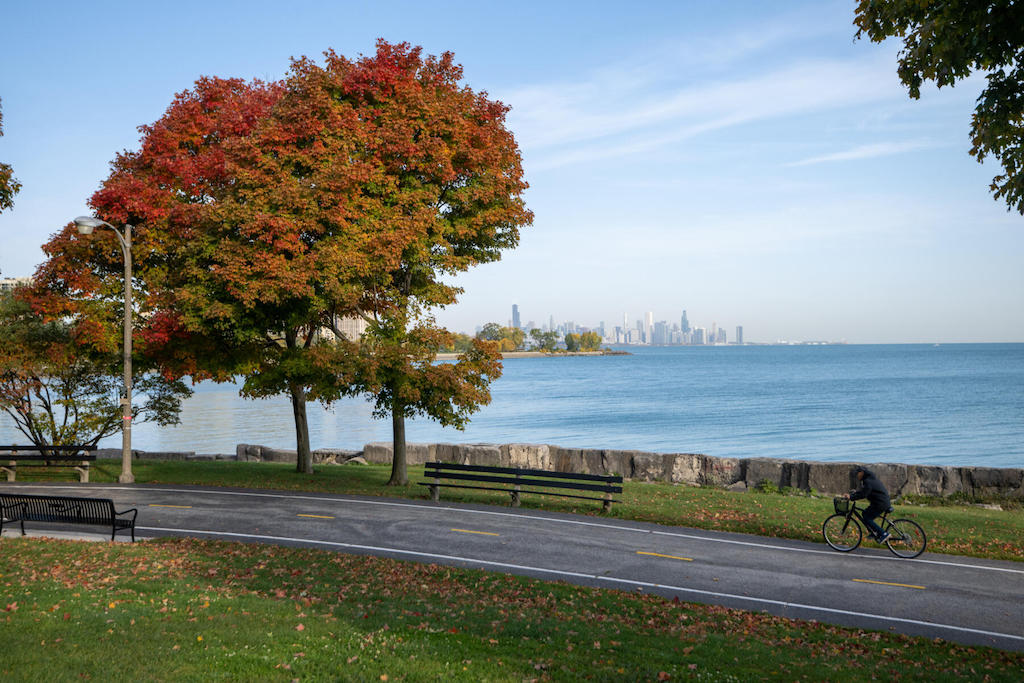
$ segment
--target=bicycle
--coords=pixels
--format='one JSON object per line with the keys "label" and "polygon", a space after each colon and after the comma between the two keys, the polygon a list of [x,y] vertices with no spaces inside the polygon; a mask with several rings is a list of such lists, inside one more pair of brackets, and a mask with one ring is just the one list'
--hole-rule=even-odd
{"label": "bicycle", "polygon": [[[841,552],[849,552],[859,547],[863,538],[863,514],[853,501],[837,496],[834,500],[835,514],[828,517],[822,525],[822,533],[827,544],[834,549]],[[891,552],[901,558],[914,558],[923,553],[927,544],[926,534],[920,525],[909,519],[888,519],[889,514],[895,509],[890,505],[889,509],[874,521],[884,530],[890,534],[885,543]]]}

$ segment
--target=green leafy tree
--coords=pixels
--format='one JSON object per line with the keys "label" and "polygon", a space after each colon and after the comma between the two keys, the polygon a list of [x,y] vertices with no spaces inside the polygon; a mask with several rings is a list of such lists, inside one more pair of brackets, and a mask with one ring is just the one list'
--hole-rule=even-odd
{"label": "green leafy tree", "polygon": [[[14,422],[17,429],[47,456],[47,445],[94,445],[101,439],[121,431],[123,423],[120,402],[122,388],[121,355],[115,346],[104,351],[89,343],[82,343],[88,337],[69,320],[46,320],[31,309],[28,287],[0,294],[0,369],[0,407]],[[181,400],[191,395],[191,390],[180,381],[168,380],[140,357],[133,366],[138,401],[133,404],[133,422],[154,421],[161,425],[177,424]]]}
{"label": "green leafy tree", "polygon": [[546,352],[553,352],[558,349],[559,335],[557,331],[553,331],[545,332],[538,328],[534,328],[529,332],[535,349]]}
{"label": "green leafy tree", "polygon": [[598,333],[591,331],[581,334],[580,345],[581,350],[586,351],[599,351],[602,343],[602,338]]}
{"label": "green leafy tree", "polygon": [[567,352],[575,352],[580,350],[580,335],[573,333],[566,333],[564,340]]}
{"label": "green leafy tree", "polygon": [[[13,197],[20,190],[21,185],[13,176],[13,170],[9,164],[0,163],[0,212],[8,209],[13,206]],[[2,111],[0,111],[0,137],[3,137],[2,115]]]}
{"label": "green leafy tree", "polygon": [[918,99],[923,82],[932,80],[938,87],[949,86],[977,71],[985,73],[987,84],[978,98],[971,125],[972,154],[980,163],[990,154],[1000,161],[1004,172],[993,179],[990,188],[996,200],[1003,199],[1009,208],[1024,215],[1024,3],[1012,0],[858,0],[855,21],[857,38],[864,36],[877,43],[894,36],[904,40],[899,56],[898,73],[911,98]]}
{"label": "green leafy tree", "polygon": [[521,329],[501,325],[492,322],[484,325],[477,337],[478,339],[497,342],[497,348],[503,352],[509,352],[525,349],[525,332]]}
{"label": "green leafy tree", "polygon": [[437,349],[453,343],[449,332],[436,326],[429,318],[411,326],[394,313],[371,325],[362,338],[360,349],[360,388],[375,401],[374,416],[380,419],[391,417],[393,436],[393,463],[388,485],[403,485],[408,483],[405,430],[405,420],[418,416],[425,416],[443,425],[463,429],[468,422],[471,414],[490,402],[489,383],[501,375],[501,363],[493,343],[478,340],[453,363],[435,362]]}

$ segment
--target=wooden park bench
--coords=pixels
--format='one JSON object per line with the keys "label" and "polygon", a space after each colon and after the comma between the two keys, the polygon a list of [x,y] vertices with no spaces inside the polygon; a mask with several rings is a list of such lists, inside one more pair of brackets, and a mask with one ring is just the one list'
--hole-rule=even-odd
{"label": "wooden park bench", "polygon": [[[441,487],[504,491],[511,495],[513,508],[519,506],[521,494],[555,495],[573,498],[601,501],[605,512],[610,510],[614,494],[622,492],[622,475],[606,475],[583,474],[522,468],[498,467],[435,462],[425,463],[425,476],[431,480],[419,483],[429,487],[432,500],[438,501]],[[569,493],[573,491],[591,492],[604,494],[600,497]],[[480,486],[475,483],[490,484],[490,486]],[[458,483],[442,483],[443,480]]]}
{"label": "wooden park bench", "polygon": [[135,539],[134,531],[137,508],[119,512],[115,511],[113,501],[109,499],[57,496],[34,495],[0,492],[0,534],[5,523],[19,522],[23,536],[25,533],[24,522],[40,522],[110,526],[112,542],[117,531],[121,529],[130,529],[133,543]]}
{"label": "wooden park bench", "polygon": [[0,470],[6,474],[8,481],[15,481],[16,473],[18,467],[57,467],[72,468],[78,475],[80,482],[89,482],[89,464],[97,459],[95,454],[85,454],[96,451],[96,445],[75,445],[63,446],[57,445],[41,447],[13,445],[15,446],[0,446]]}

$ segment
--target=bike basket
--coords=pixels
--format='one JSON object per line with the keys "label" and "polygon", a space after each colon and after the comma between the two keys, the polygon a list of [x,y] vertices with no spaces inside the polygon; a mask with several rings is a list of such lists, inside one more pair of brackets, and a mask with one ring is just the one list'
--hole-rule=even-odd
{"label": "bike basket", "polygon": [[834,509],[837,514],[848,514],[853,504],[853,502],[847,499],[839,497],[834,497]]}

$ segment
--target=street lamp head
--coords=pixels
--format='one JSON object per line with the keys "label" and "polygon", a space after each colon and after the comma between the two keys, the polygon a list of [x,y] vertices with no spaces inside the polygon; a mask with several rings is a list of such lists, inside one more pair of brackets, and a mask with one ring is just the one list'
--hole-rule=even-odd
{"label": "street lamp head", "polygon": [[79,235],[90,235],[96,227],[99,227],[103,225],[103,221],[93,217],[87,216],[79,216],[74,219]]}

